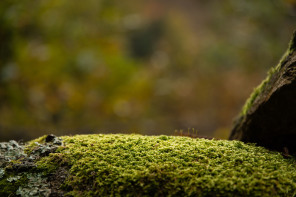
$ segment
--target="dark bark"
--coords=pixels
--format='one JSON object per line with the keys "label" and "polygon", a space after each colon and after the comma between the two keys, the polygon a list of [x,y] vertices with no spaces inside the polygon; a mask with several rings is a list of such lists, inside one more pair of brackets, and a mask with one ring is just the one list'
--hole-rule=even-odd
{"label": "dark bark", "polygon": [[229,139],[234,140],[240,140],[245,142],[256,143],[256,144],[273,150],[282,151],[291,154],[296,154],[296,49],[296,31],[295,31],[287,52],[277,67],[272,69],[267,78],[259,88],[257,88],[249,100],[243,111],[235,123]]}

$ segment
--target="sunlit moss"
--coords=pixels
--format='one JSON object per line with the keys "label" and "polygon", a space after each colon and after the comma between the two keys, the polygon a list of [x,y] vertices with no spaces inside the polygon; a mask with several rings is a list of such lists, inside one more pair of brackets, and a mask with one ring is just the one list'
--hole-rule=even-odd
{"label": "sunlit moss", "polygon": [[197,139],[173,136],[152,136],[112,134],[108,135],[82,135],[62,137],[64,144],[55,152],[37,162],[40,167],[68,165],[70,174],[64,185],[65,188],[71,188],[68,194],[76,196],[180,196],[275,196],[292,195],[296,190],[296,168],[294,159],[286,159],[279,153],[269,151],[261,147],[236,141]]}

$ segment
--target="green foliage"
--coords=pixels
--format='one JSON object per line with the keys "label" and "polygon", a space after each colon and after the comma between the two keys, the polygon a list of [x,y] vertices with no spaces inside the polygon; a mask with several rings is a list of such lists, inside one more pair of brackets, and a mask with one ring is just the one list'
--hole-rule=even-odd
{"label": "green foliage", "polygon": [[179,196],[288,196],[295,195],[296,187],[295,159],[286,159],[279,153],[269,151],[261,147],[237,141],[196,139],[185,137],[128,135],[78,135],[76,136],[66,136],[62,137],[65,146],[58,149],[57,153],[53,153],[39,161],[38,165],[61,165],[60,160],[67,160],[70,170],[70,174],[65,183],[65,187],[73,189],[68,195],[81,196]]}

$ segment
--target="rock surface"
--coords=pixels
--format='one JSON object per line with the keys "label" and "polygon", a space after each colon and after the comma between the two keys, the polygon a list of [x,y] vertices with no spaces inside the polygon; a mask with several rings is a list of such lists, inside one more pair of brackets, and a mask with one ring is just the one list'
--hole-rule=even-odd
{"label": "rock surface", "polygon": [[296,32],[294,32],[292,39],[290,42],[288,50],[278,65],[270,70],[268,77],[264,80],[260,86],[256,88],[244,107],[239,117],[235,123],[229,139],[234,140],[240,140],[244,142],[250,142],[274,150],[280,151],[286,154],[291,154],[295,155],[296,151]]}
{"label": "rock surface", "polygon": [[[27,146],[23,143],[19,143],[13,140],[0,143],[0,196],[16,196],[29,197],[33,196],[54,197],[63,197],[65,192],[59,189],[64,179],[65,174],[60,168],[57,170],[58,174],[51,174],[42,169],[39,169],[36,162],[42,158],[47,157],[50,153],[54,153],[58,147],[62,145],[61,139],[53,135],[43,136],[44,140],[38,142],[36,141]],[[45,142],[38,143],[42,141]]]}

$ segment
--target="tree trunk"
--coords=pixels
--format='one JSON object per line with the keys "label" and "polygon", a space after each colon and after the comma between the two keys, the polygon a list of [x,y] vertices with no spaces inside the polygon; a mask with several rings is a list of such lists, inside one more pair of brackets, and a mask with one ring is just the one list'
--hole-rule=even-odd
{"label": "tree trunk", "polygon": [[289,45],[289,47],[286,53],[278,65],[270,70],[268,77],[264,80],[260,86],[255,89],[253,93],[247,101],[239,117],[235,123],[230,136],[229,139],[234,140],[240,140],[246,142],[255,143],[258,145],[274,150],[283,151],[287,154],[296,154],[296,31],[295,31]]}

